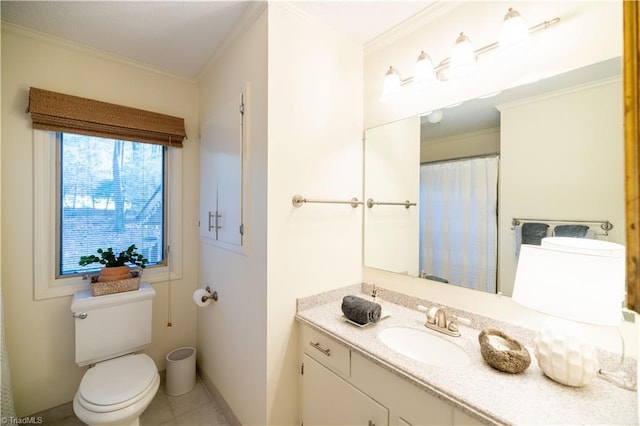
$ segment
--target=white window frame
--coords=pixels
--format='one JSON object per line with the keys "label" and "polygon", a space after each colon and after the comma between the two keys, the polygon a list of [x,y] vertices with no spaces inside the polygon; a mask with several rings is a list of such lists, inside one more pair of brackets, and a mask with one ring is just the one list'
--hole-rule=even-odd
{"label": "white window frame", "polygon": [[[56,133],[42,130],[33,130],[34,176],[34,224],[33,255],[34,299],[37,300],[68,296],[78,291],[91,288],[89,282],[80,276],[64,277],[56,278],[56,244],[57,214],[56,189],[57,177]],[[168,170],[168,197],[166,201],[168,214],[167,235],[169,252],[166,256],[169,265],[146,268],[143,275],[143,281],[154,283],[182,279],[182,153],[180,149],[169,148],[167,152]]]}

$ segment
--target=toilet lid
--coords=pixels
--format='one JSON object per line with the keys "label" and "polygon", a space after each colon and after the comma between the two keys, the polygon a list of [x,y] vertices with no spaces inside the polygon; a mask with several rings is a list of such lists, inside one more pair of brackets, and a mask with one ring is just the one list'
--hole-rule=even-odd
{"label": "toilet lid", "polygon": [[151,383],[158,371],[152,359],[142,353],[137,355],[129,355],[100,363],[87,371],[80,383],[79,392],[83,399],[92,404],[103,406],[115,405],[134,398],[145,390]]}

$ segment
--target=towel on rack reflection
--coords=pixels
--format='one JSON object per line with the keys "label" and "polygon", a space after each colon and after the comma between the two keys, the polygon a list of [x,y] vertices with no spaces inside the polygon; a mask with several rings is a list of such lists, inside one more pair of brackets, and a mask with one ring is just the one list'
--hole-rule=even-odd
{"label": "towel on rack reflection", "polygon": [[585,225],[575,225],[568,224],[570,225],[561,225],[555,226],[553,231],[553,235],[557,237],[566,237],[583,238],[587,237],[587,232],[589,231],[589,227]]}
{"label": "towel on rack reflection", "polygon": [[380,320],[381,314],[381,306],[378,304],[356,296],[349,295],[344,297],[341,307],[343,313],[346,318],[358,324],[363,325],[372,322],[376,322]]}
{"label": "towel on rack reflection", "polygon": [[519,256],[520,248],[521,244],[537,245],[541,245],[541,239],[547,236],[549,225],[545,223],[531,222],[526,222],[521,225],[516,227],[516,249],[515,247],[516,256]]}
{"label": "towel on rack reflection", "polygon": [[523,223],[521,231],[522,237],[521,244],[537,245],[541,245],[541,239],[547,236],[549,225],[545,223]]}

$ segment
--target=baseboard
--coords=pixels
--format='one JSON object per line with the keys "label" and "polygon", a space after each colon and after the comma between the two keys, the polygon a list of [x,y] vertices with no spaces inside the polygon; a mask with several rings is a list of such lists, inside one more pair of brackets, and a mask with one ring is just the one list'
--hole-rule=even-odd
{"label": "baseboard", "polygon": [[231,424],[233,426],[243,426],[231,408],[225,400],[222,395],[216,387],[208,376],[202,371],[196,362],[196,368],[197,374],[203,384],[205,388],[209,393],[212,398],[217,404],[218,408],[221,412]]}

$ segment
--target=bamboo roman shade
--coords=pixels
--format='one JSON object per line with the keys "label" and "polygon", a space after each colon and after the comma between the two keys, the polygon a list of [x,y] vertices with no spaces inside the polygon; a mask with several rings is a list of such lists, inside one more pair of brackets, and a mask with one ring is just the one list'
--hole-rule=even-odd
{"label": "bamboo roman shade", "polygon": [[114,139],[148,143],[176,147],[182,147],[182,141],[186,137],[184,119],[157,113],[45,90],[31,87],[29,95],[29,106],[27,111],[31,116],[33,129],[73,133]]}

